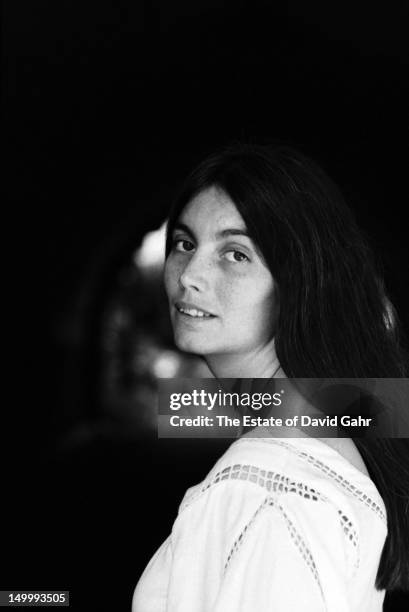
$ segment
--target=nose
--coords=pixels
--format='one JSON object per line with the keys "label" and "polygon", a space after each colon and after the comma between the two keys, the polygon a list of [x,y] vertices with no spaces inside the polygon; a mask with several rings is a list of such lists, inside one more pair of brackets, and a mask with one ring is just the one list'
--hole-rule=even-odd
{"label": "nose", "polygon": [[209,262],[207,262],[203,256],[200,256],[197,251],[189,260],[181,272],[179,280],[181,286],[185,289],[192,289],[196,291],[204,291],[207,289],[209,281]]}

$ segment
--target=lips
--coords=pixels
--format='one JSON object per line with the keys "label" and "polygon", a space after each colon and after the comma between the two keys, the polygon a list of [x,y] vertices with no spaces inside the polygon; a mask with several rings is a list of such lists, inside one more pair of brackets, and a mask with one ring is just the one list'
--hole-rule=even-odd
{"label": "lips", "polygon": [[175,307],[178,312],[190,317],[194,318],[207,319],[214,318],[216,315],[213,314],[199,305],[182,301],[175,302]]}

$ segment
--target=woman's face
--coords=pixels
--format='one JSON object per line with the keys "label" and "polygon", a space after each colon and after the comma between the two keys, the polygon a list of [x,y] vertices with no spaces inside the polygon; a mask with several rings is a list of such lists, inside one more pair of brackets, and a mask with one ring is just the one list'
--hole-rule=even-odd
{"label": "woman's face", "polygon": [[173,246],[165,265],[165,284],[170,306],[170,314],[177,346],[182,350],[207,357],[214,355],[250,354],[267,344],[272,339],[274,322],[278,306],[273,278],[252,241],[246,234],[246,225],[231,199],[222,190],[212,187],[200,193],[184,208],[174,228],[172,238]]}

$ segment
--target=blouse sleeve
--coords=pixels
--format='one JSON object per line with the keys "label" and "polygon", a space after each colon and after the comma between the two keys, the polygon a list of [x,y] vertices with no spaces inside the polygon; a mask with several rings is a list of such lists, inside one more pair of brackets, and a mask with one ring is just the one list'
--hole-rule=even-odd
{"label": "blouse sleeve", "polygon": [[322,501],[306,500],[295,495],[265,498],[239,527],[244,508],[232,503],[224,507],[221,500],[215,505],[209,500],[200,513],[196,511],[185,517],[173,534],[174,554],[168,592],[168,612],[275,612],[299,610],[317,612],[328,610],[332,612],[345,612],[349,610],[347,591],[348,563],[347,539],[340,523],[338,511],[330,504]]}

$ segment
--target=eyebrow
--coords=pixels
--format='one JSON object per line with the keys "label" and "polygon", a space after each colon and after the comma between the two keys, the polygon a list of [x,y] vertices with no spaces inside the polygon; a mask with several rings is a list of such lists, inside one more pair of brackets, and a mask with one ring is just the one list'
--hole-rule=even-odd
{"label": "eyebrow", "polygon": [[[250,239],[247,229],[233,228],[227,228],[216,233],[216,238],[225,238],[231,236],[244,236]],[[174,230],[181,230],[187,233],[196,239],[194,233],[186,224],[179,222],[175,224]]]}

